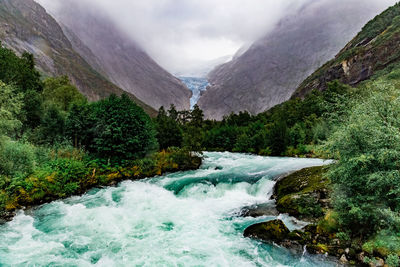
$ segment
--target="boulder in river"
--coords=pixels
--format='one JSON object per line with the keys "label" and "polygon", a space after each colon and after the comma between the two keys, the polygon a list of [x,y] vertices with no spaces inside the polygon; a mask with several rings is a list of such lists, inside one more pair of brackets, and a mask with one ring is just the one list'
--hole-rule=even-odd
{"label": "boulder in river", "polygon": [[250,237],[266,241],[281,242],[288,238],[290,231],[286,226],[281,220],[273,220],[271,221],[265,222],[252,225],[245,229],[244,234],[245,237]]}
{"label": "boulder in river", "polygon": [[273,203],[261,203],[263,204],[258,204],[242,208],[240,212],[239,211],[239,216],[244,217],[252,217],[271,216],[276,216],[280,214]]}
{"label": "boulder in river", "polygon": [[276,208],[281,213],[287,213],[300,219],[312,221],[316,221],[324,215],[324,211],[328,209],[330,204],[330,181],[324,174],[326,170],[325,166],[307,168],[296,172],[278,180],[274,188],[274,193],[273,197],[276,201]]}

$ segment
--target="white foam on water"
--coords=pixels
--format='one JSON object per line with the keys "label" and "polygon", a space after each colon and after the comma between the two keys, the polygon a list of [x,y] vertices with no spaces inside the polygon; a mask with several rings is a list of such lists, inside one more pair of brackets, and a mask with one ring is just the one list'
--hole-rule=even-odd
{"label": "white foam on water", "polygon": [[[34,211],[32,217],[21,212],[10,222],[0,227],[0,265],[9,266],[136,266],[322,266],[331,264],[311,257],[301,261],[301,255],[292,255],[285,250],[274,246],[265,244],[243,237],[243,230],[249,225],[256,222],[271,219],[275,217],[247,218],[237,217],[233,215],[244,206],[268,202],[274,185],[273,177],[306,167],[329,163],[314,159],[271,158],[240,154],[224,153],[206,153],[205,162],[200,170],[174,174],[133,182],[123,182],[117,187],[93,190],[82,197],[75,197],[45,205]],[[291,229],[300,228],[304,224],[286,215],[278,215]]]}

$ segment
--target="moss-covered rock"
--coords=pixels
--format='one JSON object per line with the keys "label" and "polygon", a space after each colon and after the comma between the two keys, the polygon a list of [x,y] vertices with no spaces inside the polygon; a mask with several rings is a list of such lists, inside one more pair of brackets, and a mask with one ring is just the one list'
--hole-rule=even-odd
{"label": "moss-covered rock", "polygon": [[317,167],[307,168],[294,173],[283,178],[278,181],[274,189],[274,194],[273,196],[276,200],[278,212],[287,213],[293,216],[295,216],[301,219],[316,220],[324,215],[324,210],[328,208],[330,203],[329,195],[330,193],[330,181],[324,174],[327,168],[323,166],[321,167]]}
{"label": "moss-covered rock", "polygon": [[274,221],[270,221],[256,224],[252,225],[245,229],[244,234],[245,237],[250,237],[266,241],[280,242],[288,238],[288,236],[290,232],[289,230],[284,223],[280,220],[272,220]]}

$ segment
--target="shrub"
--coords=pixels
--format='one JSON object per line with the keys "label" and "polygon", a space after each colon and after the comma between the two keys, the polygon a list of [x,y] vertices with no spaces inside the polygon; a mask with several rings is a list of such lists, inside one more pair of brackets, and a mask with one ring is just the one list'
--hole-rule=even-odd
{"label": "shrub", "polygon": [[400,230],[400,218],[398,212],[400,208],[400,201],[397,196],[400,189],[400,173],[398,163],[400,156],[400,101],[399,91],[390,85],[382,82],[376,82],[374,91],[365,100],[354,107],[351,111],[347,122],[338,129],[329,140],[326,147],[339,161],[330,168],[329,176],[335,185],[334,200],[335,208],[339,214],[339,222],[345,230],[349,230],[356,235],[371,235],[382,229]]}
{"label": "shrub", "polygon": [[400,263],[399,256],[394,254],[390,254],[386,259],[386,264],[390,267],[396,267],[400,266]]}
{"label": "shrub", "polygon": [[36,164],[35,159],[35,147],[29,144],[22,143],[14,141],[8,139],[0,143],[0,175],[13,176],[23,176],[32,173],[34,168]]}
{"label": "shrub", "polygon": [[17,93],[16,88],[12,86],[7,85],[0,81],[0,92],[1,90],[0,97],[0,135],[6,134],[10,134],[20,128],[22,124],[20,120],[21,110],[23,106],[23,96],[21,93]]}

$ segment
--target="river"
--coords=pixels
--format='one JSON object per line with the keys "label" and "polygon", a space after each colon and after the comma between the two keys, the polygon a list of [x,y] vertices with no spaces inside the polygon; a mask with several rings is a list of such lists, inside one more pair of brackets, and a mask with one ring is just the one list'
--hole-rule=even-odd
{"label": "river", "polygon": [[[273,158],[231,153],[205,153],[204,162],[200,170],[178,173],[137,181],[126,181],[117,186],[91,190],[87,194],[53,202],[29,211],[21,212],[10,222],[0,226],[0,266],[181,266],[335,266],[335,264],[317,256],[291,254],[287,250],[243,237],[243,230],[251,224],[277,217],[243,218],[236,215],[242,207],[258,203],[268,203],[275,183],[273,179],[282,174],[307,167],[326,164],[320,159]],[[286,215],[278,215],[292,230],[305,225]]]}

